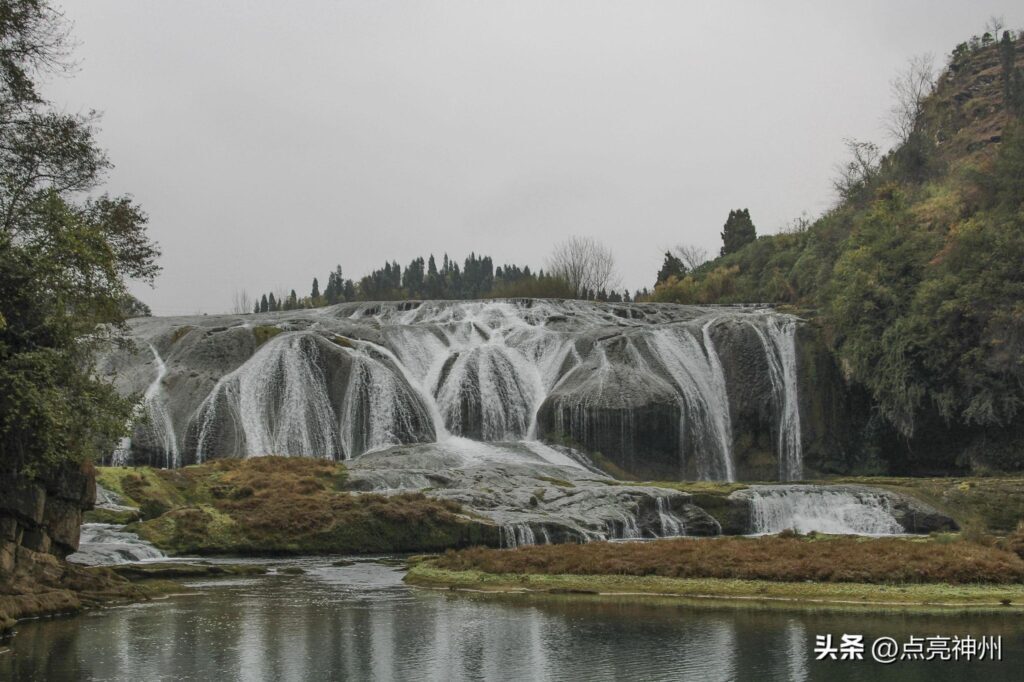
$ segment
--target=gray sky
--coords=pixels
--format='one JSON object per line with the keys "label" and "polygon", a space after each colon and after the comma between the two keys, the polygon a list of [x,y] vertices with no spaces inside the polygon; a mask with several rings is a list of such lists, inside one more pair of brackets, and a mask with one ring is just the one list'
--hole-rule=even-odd
{"label": "gray sky", "polygon": [[773,232],[803,211],[815,216],[832,203],[831,178],[848,136],[886,142],[883,123],[892,76],[914,55],[932,51],[941,65],[955,44],[982,30],[990,15],[1003,15],[1011,28],[1024,24],[1020,3],[998,0],[871,2],[542,2],[230,1],[67,0],[63,4],[73,24],[80,67],[74,78],[50,81],[50,98],[70,111],[102,110],[101,140],[115,164],[107,190],[133,194],[149,213],[151,234],[162,245],[164,271],[154,289],[136,289],[157,315],[228,311],[233,291],[297,290],[302,296],[338,262],[354,280],[391,258],[404,265],[416,255],[485,253],[502,262],[542,266],[554,243],[572,234],[590,234],[613,248],[625,287],[651,286],[665,248],[684,241],[718,251],[720,228],[731,208],[748,207],[760,233]]}

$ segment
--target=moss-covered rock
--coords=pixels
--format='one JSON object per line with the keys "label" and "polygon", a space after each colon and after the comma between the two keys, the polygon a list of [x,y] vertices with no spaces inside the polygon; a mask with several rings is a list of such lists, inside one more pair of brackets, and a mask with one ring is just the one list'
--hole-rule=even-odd
{"label": "moss-covered rock", "polygon": [[[465,513],[457,503],[429,498],[419,492],[386,496],[345,491],[347,472],[341,463],[307,458],[265,457],[242,460],[222,460],[171,471],[140,468],[135,470],[101,469],[103,483],[143,510],[143,521],[129,525],[129,529],[166,552],[203,554],[314,553],[351,553],[437,551],[453,547],[499,543],[499,530],[485,520]],[[165,506],[158,515],[145,513]]]}

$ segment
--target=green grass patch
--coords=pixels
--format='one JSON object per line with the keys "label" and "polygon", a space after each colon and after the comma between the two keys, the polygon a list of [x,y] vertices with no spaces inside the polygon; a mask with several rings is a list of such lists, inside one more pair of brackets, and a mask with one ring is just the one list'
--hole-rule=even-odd
{"label": "green grass patch", "polygon": [[702,578],[669,578],[660,576],[543,574],[495,574],[476,570],[456,571],[439,568],[434,560],[413,563],[405,579],[410,584],[426,587],[492,592],[533,592],[563,595],[620,595],[730,600],[733,604],[744,606],[754,603],[766,603],[787,608],[861,608],[882,609],[949,608],[982,609],[1012,613],[1024,612],[1024,585],[960,585],[938,584],[890,585],[856,583],[777,582],[757,580]]}
{"label": "green grass patch", "polygon": [[636,483],[635,485],[663,488],[694,494],[702,494],[726,496],[732,493],[749,487],[750,483],[734,483],[703,481],[645,481]]}
{"label": "green grass patch", "polygon": [[284,331],[276,325],[262,325],[260,326],[253,327],[252,331],[258,347]]}
{"label": "green grass patch", "polygon": [[575,484],[569,481],[561,479],[545,476],[537,476],[536,479],[542,481],[549,483],[558,487],[567,488],[576,488]]}

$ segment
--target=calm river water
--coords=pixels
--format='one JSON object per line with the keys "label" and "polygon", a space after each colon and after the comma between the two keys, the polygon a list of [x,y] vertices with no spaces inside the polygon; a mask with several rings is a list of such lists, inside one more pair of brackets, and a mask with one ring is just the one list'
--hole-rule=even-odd
{"label": "calm river water", "polygon": [[[404,586],[400,569],[363,560],[352,566],[335,568],[327,557],[266,562],[301,566],[306,574],[189,582],[190,593],[144,604],[94,610],[75,617],[23,622],[12,639],[0,643],[0,679],[23,680],[458,680],[462,679],[569,680],[641,679],[646,680],[950,680],[983,679],[989,682],[1024,679],[1024,617],[1008,615],[926,615],[799,612],[766,609],[726,608],[661,601],[633,601],[581,596],[493,596],[423,590]],[[912,636],[1002,636],[1002,662],[901,661],[885,667],[868,661],[814,661],[815,635],[832,634],[837,643],[843,633],[864,635],[867,642],[886,635],[902,643]]]}

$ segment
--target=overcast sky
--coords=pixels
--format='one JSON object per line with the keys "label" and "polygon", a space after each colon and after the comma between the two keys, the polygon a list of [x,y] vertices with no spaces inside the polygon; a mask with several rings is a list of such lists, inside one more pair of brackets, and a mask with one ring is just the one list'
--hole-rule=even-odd
{"label": "overcast sky", "polygon": [[108,191],[132,194],[150,214],[150,232],[163,248],[163,271],[154,288],[135,289],[156,315],[228,311],[234,290],[307,292],[314,274],[323,282],[336,263],[354,280],[391,258],[405,264],[417,255],[485,253],[502,262],[542,266],[554,243],[572,234],[592,235],[613,248],[625,287],[651,286],[665,248],[685,241],[718,251],[720,228],[731,208],[748,207],[759,233],[774,232],[804,211],[814,216],[832,204],[831,178],[846,136],[886,143],[883,120],[890,102],[889,81],[911,56],[931,51],[941,65],[955,44],[982,30],[990,15],[1003,15],[1012,28],[1024,23],[1019,0],[835,2],[542,2],[228,1],[67,0],[80,66],[74,77],[48,83],[50,98],[69,111],[103,111],[101,139],[116,167],[109,176]]}

